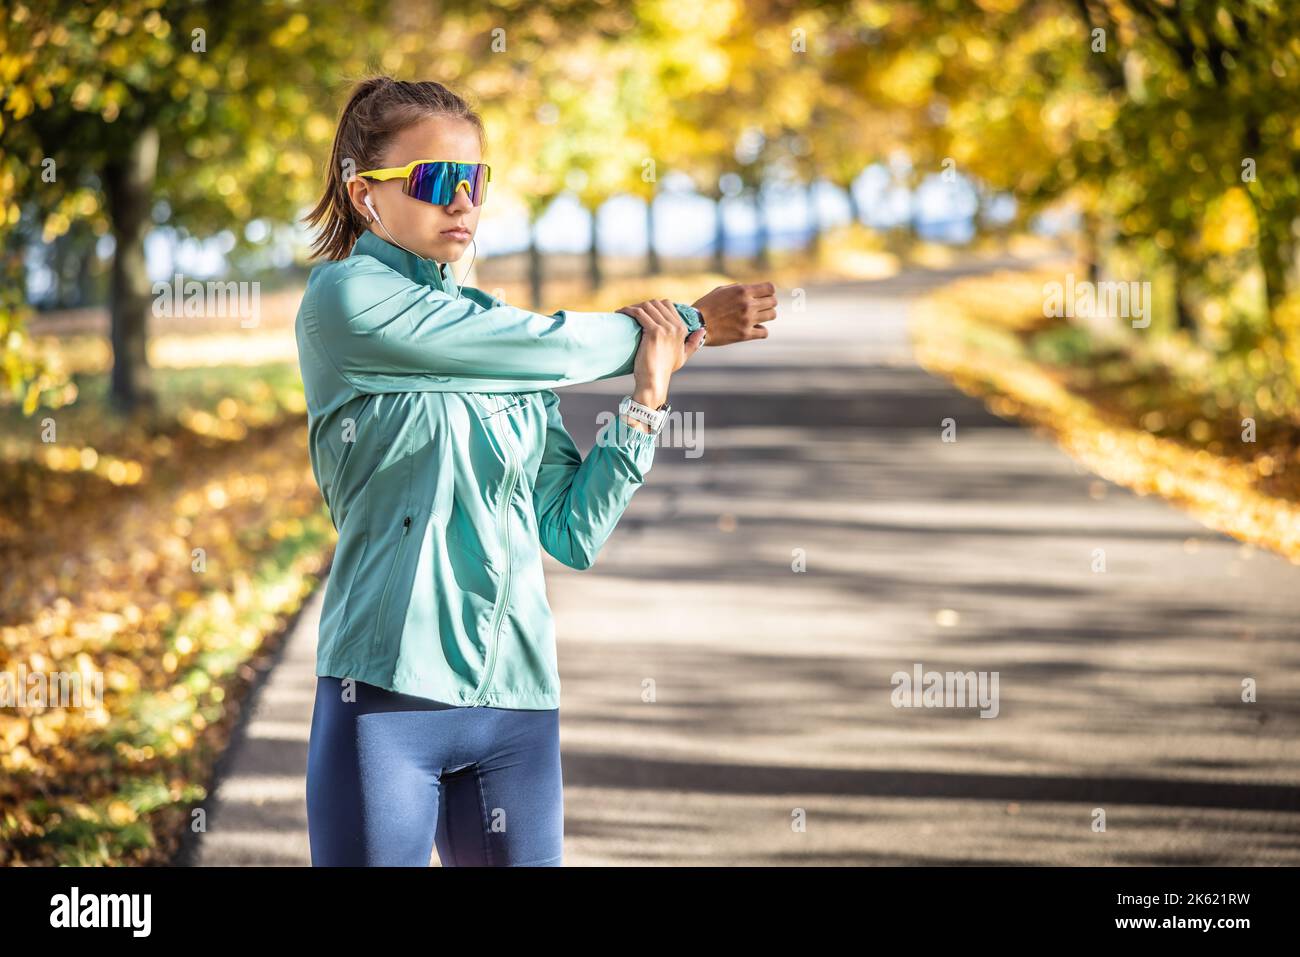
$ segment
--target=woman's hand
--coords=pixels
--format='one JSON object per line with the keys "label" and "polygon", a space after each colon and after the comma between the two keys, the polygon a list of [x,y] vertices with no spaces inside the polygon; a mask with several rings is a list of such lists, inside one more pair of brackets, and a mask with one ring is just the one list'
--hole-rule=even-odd
{"label": "woman's hand", "polygon": [[777,300],[772,282],[746,284],[735,283],[716,288],[692,304],[701,314],[710,333],[708,345],[717,346],[767,337],[770,332],[762,323],[776,319]]}
{"label": "woman's hand", "polygon": [[632,316],[641,326],[642,334],[634,365],[635,389],[632,399],[654,410],[666,402],[671,375],[703,344],[706,333],[702,328],[687,336],[685,324],[670,300],[649,300],[624,307],[615,311]]}

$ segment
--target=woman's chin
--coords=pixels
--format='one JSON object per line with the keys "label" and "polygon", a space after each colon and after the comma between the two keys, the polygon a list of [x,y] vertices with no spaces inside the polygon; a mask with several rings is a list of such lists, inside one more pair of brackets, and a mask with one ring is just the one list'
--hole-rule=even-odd
{"label": "woman's chin", "polygon": [[444,262],[455,262],[459,260],[469,246],[471,241],[441,237],[435,242],[430,244],[434,252],[431,257]]}

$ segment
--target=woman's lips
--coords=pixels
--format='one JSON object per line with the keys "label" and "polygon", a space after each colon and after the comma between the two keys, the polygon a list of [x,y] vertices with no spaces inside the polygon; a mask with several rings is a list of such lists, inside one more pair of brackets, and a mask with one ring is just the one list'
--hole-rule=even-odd
{"label": "woman's lips", "polygon": [[442,235],[449,238],[467,241],[471,238],[470,232],[464,229],[454,228],[454,229],[442,231]]}

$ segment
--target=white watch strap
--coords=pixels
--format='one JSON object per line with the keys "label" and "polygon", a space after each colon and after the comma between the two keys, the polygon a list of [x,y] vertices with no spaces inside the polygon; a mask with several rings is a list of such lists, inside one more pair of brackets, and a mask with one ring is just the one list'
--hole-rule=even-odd
{"label": "white watch strap", "polygon": [[657,434],[661,429],[667,414],[667,410],[655,410],[644,405],[627,396],[620,404],[620,411],[631,418],[644,422]]}

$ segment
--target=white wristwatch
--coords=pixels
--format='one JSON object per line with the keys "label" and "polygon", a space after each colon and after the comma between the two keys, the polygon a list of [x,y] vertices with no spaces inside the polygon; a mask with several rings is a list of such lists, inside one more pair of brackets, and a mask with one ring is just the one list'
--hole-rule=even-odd
{"label": "white wristwatch", "polygon": [[618,408],[620,414],[645,423],[650,426],[652,435],[657,435],[661,432],[672,406],[666,403],[658,409],[653,409],[633,400],[631,396],[625,396],[621,401]]}

